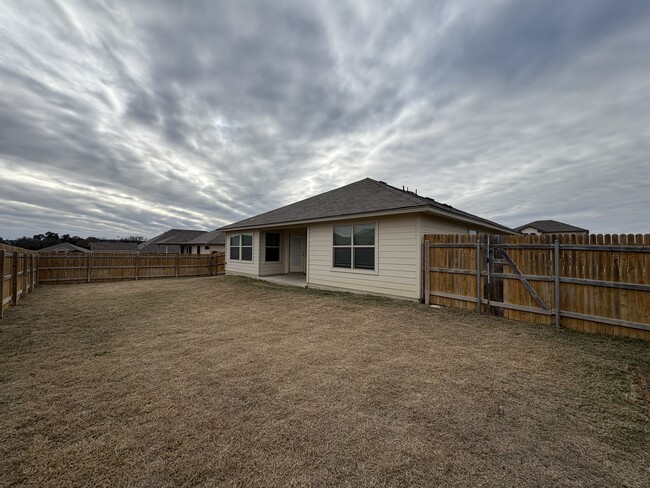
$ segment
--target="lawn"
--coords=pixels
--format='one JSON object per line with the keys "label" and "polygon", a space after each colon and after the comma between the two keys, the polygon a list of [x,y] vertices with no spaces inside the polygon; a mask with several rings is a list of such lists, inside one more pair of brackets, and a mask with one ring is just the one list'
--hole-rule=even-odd
{"label": "lawn", "polygon": [[650,344],[636,340],[577,333],[387,299],[295,289],[239,278],[205,278],[41,287],[0,321],[0,486],[132,486],[136,487],[229,486],[648,486],[650,459]]}

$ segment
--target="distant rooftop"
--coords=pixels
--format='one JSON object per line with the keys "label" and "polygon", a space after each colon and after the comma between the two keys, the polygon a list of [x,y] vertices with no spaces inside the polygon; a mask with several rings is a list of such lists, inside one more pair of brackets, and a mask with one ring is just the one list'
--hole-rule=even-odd
{"label": "distant rooftop", "polygon": [[50,252],[63,252],[67,251],[72,252],[76,252],[89,253],[89,250],[75,245],[67,242],[61,243],[44,248],[38,250],[37,252],[41,252],[45,253]]}
{"label": "distant rooftop", "polygon": [[515,230],[519,232],[528,227],[534,228],[543,233],[588,233],[589,230],[554,220],[538,220],[515,228]]}

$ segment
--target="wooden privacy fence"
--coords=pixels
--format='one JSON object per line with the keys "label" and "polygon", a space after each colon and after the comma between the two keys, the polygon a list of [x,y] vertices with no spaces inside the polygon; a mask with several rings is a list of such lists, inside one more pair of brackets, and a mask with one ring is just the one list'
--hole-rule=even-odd
{"label": "wooden privacy fence", "polygon": [[2,318],[6,309],[17,304],[17,300],[26,298],[28,293],[33,291],[37,283],[38,254],[21,248],[0,244],[0,318]]}
{"label": "wooden privacy fence", "polygon": [[86,254],[58,253],[41,254],[39,257],[38,282],[42,284],[63,284],[99,282],[122,280],[136,280],[141,279],[207,276],[225,274],[225,253],[218,253],[199,255],[171,254],[94,253]]}
{"label": "wooden privacy fence", "polygon": [[561,235],[527,236],[455,235],[425,235],[424,240],[424,277],[425,303],[471,309],[520,321],[555,325],[586,332],[598,332],[650,340],[650,235],[585,235],[565,234]]}

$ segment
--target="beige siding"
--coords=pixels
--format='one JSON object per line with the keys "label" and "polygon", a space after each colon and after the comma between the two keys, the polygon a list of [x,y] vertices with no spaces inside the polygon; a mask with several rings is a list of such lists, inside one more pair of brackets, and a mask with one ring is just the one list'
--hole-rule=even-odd
{"label": "beige siding", "polygon": [[[259,276],[259,265],[260,261],[259,257],[260,239],[260,232],[257,230],[250,230],[252,231],[236,232],[228,232],[226,235],[226,274],[236,275]],[[246,261],[230,260],[230,253],[229,242],[230,236],[240,234],[242,233],[253,234],[253,261]]]}
{"label": "beige siding", "polygon": [[[371,293],[414,299],[419,299],[419,243],[417,215],[408,214],[403,216],[383,217],[371,220],[377,223],[377,239],[376,243],[377,265],[375,272],[363,272],[351,270],[340,270],[332,267],[332,223],[322,224],[312,224],[309,231],[308,266],[308,285],[315,288],[319,287]],[[367,222],[366,218],[350,222]]]}

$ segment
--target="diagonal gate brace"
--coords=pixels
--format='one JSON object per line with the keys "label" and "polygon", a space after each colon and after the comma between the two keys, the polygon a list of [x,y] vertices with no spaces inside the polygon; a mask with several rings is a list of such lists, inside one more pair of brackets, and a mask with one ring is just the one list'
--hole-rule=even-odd
{"label": "diagonal gate brace", "polygon": [[545,310],[550,310],[549,308],[529,282],[526,279],[521,271],[504,249],[499,248],[495,248],[495,251],[498,251],[512,269],[517,276],[520,281],[528,291],[540,307]]}

